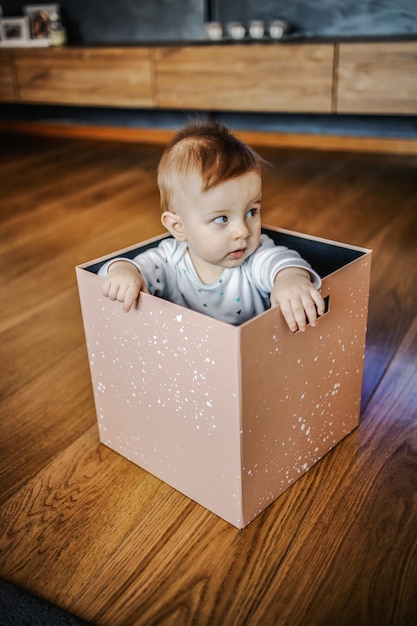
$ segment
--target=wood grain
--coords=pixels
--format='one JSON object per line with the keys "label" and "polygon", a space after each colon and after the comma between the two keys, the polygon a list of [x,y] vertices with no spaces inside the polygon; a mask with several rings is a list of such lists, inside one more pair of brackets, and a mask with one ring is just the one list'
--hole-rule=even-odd
{"label": "wood grain", "polygon": [[246,625],[257,626],[352,626],[414,626],[417,613],[417,499],[417,320],[416,283],[417,196],[416,157],[404,156],[259,148],[273,166],[264,179],[263,222],[374,249],[362,411],[360,426],[241,532],[99,443],[91,383],[73,266],[160,233],[159,204],[155,170],[163,147],[157,145],[2,135],[0,140],[1,209],[0,214],[0,359],[0,576],[100,626]]}
{"label": "wood grain", "polygon": [[0,50],[0,102],[14,102],[16,99],[17,87],[14,72],[13,55],[11,51],[7,50]]}
{"label": "wood grain", "polygon": [[412,114],[417,114],[417,42],[374,43],[343,43],[339,45],[337,77],[337,101],[336,110],[341,113]]}
{"label": "wood grain", "polygon": [[178,108],[250,111],[330,112],[333,64],[333,47],[326,45],[293,45],[289,46],[241,45],[217,45],[213,46],[155,48],[155,55],[158,101],[158,106],[164,108]]}
{"label": "wood grain", "polygon": [[149,107],[153,106],[152,79],[149,48],[96,48],[60,48],[36,50],[16,50],[14,54],[20,98],[24,102],[133,107]]}

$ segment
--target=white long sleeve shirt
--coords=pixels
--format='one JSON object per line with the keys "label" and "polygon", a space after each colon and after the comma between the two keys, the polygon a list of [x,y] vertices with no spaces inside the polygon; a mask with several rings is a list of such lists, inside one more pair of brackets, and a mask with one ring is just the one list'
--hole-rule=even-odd
{"label": "white long sleeve shirt", "polygon": [[[297,267],[307,270],[315,287],[320,288],[321,278],[298,253],[283,246],[276,246],[272,239],[262,233],[257,250],[237,268],[225,268],[215,283],[207,285],[200,281],[187,250],[187,243],[170,238],[164,239],[157,247],[151,248],[140,254],[130,261],[138,268],[147,283],[149,293],[231,324],[239,325],[270,307],[270,295],[276,274],[284,268]],[[118,259],[112,259],[100,268],[99,275],[105,275],[110,264]]]}

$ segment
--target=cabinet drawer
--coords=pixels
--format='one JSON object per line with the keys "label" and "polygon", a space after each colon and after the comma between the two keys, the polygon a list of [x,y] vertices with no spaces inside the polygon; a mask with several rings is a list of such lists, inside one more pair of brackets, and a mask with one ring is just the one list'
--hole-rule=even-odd
{"label": "cabinet drawer", "polygon": [[333,60],[333,46],[329,45],[217,45],[169,48],[156,48],[155,55],[158,97],[158,106],[165,108],[183,108],[246,111],[330,112],[331,106]]}
{"label": "cabinet drawer", "polygon": [[410,114],[417,114],[417,42],[392,42],[388,43],[352,44],[340,44],[339,51],[337,97],[337,111],[343,113]]}
{"label": "cabinet drawer", "polygon": [[138,107],[152,107],[150,52],[148,48],[104,48],[100,49],[88,48],[79,49],[64,48],[37,50],[16,50],[16,68],[22,101],[44,103],[109,106]]}

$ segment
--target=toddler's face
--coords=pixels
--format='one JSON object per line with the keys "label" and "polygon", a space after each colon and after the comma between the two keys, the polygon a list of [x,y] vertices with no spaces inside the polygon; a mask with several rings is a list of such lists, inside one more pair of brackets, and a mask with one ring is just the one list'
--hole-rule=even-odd
{"label": "toddler's face", "polygon": [[261,195],[262,191],[261,176],[256,172],[252,171],[226,181],[207,191],[202,191],[201,178],[196,173],[192,178],[183,199],[180,212],[185,238],[187,242],[189,253],[198,274],[203,283],[211,284],[217,280],[224,268],[239,267],[258,247],[261,233]]}

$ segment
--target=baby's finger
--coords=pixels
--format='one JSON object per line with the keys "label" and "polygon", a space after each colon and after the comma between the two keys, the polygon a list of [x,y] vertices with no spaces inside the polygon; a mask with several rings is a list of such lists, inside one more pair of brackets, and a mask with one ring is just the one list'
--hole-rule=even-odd
{"label": "baby's finger", "polygon": [[307,321],[305,307],[301,300],[293,305],[293,310],[295,321],[297,326],[296,330],[300,330],[301,332],[305,331],[307,325]]}
{"label": "baby's finger", "polygon": [[315,289],[314,289],[311,294],[313,300],[316,306],[317,310],[318,316],[320,316],[324,314],[326,310],[326,307],[325,302],[320,292]]}
{"label": "baby's finger", "polygon": [[124,302],[123,309],[125,312],[129,312],[136,301],[138,297],[139,292],[138,290],[134,285],[130,285],[126,291],[126,292],[124,296]]}
{"label": "baby's finger", "polygon": [[114,283],[110,283],[107,292],[107,297],[112,301],[116,301],[118,298],[119,289],[119,285]]}
{"label": "baby's finger", "polygon": [[315,302],[309,298],[305,300],[304,304],[305,316],[308,321],[309,324],[313,327],[317,325],[318,313]]}
{"label": "baby's finger", "polygon": [[107,277],[103,280],[103,281],[101,289],[102,291],[102,293],[105,297],[109,297],[109,295],[111,284]]}
{"label": "baby's finger", "polygon": [[[289,300],[280,304],[281,312],[289,328],[292,332],[296,332],[299,328],[299,319],[296,317],[300,318],[296,305],[295,308]],[[303,315],[301,317],[301,324],[303,318],[305,323],[305,316],[303,311]]]}

